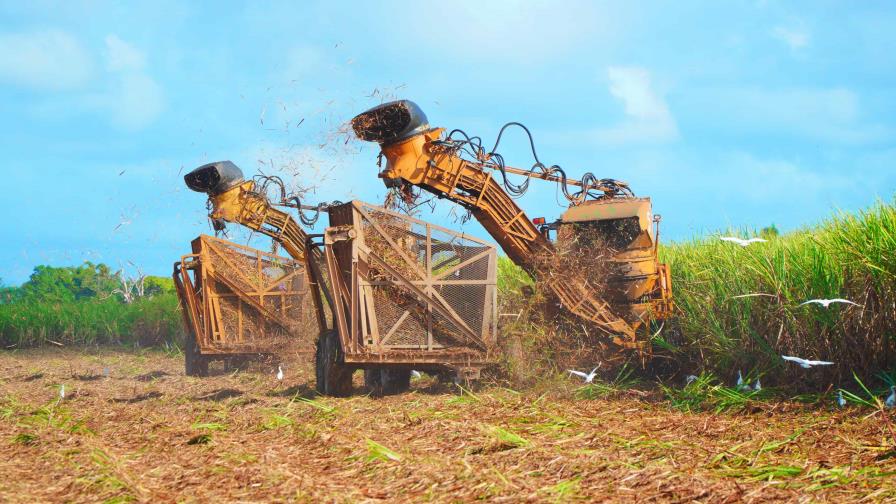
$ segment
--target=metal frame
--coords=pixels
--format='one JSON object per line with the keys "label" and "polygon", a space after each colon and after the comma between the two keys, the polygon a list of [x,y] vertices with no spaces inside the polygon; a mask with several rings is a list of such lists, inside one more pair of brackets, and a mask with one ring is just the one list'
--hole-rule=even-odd
{"label": "metal frame", "polygon": [[[491,352],[496,340],[496,265],[497,257],[495,247],[487,242],[401,214],[358,201],[330,208],[330,224],[325,233],[322,259],[326,266],[327,282],[313,278],[321,269],[311,267],[312,285],[330,285],[334,325],[339,334],[345,362],[362,367],[366,365],[439,364],[451,367],[480,367],[494,360]],[[424,312],[426,333],[419,344],[399,344],[390,340],[410,315],[408,309],[389,327],[384,327],[377,315],[383,307],[377,305],[373,290],[386,286],[397,289],[414,302]],[[483,285],[482,321],[473,328],[455,311],[455,307],[439,293],[439,286],[472,286]],[[460,239],[483,250],[437,273],[433,273],[433,231]],[[402,246],[370,215],[375,212],[406,225],[408,235],[425,244],[425,259],[423,265],[408,256]],[[488,261],[484,278],[480,280],[453,280],[448,276],[477,261]],[[439,344],[433,322],[436,315],[449,326],[451,337],[459,344],[449,345]],[[387,251],[403,262],[402,272],[369,245],[373,238],[385,242]],[[426,233],[414,233],[409,230],[415,225],[423,229]],[[370,279],[375,272],[379,279]]]}
{"label": "metal frame", "polygon": [[[193,253],[183,256],[174,267],[174,277],[185,325],[191,331],[202,354],[236,355],[250,353],[268,353],[276,351],[274,339],[279,336],[293,338],[300,336],[297,329],[309,313],[296,320],[287,313],[287,306],[297,306],[303,311],[309,289],[304,263],[202,234],[192,242]],[[228,256],[238,253],[254,261],[257,274],[254,279],[247,276]],[[233,307],[232,300],[236,300],[237,328],[226,329],[221,305]],[[262,324],[260,334],[251,334],[243,322],[254,311]],[[276,277],[266,278],[262,271],[263,265],[272,263],[284,266],[284,274]],[[298,276],[301,290],[283,289],[284,283],[290,283]],[[279,310],[272,310],[264,302],[273,297],[279,298]]]}
{"label": "metal frame", "polygon": [[[504,190],[489,170],[495,167],[486,160],[473,161],[461,158],[444,140],[445,128],[432,128],[395,142],[381,144],[381,155],[386,158],[385,167],[378,176],[384,180],[397,181],[423,188],[436,195],[458,203],[468,210],[500,245],[510,259],[535,277],[544,273],[544,264],[550,262],[555,250],[553,245],[526,216],[524,212]],[[565,309],[592,323],[620,347],[638,351],[645,358],[651,350],[650,341],[638,332],[648,333],[644,319],[666,317],[670,311],[671,290],[653,296],[646,305],[637,299],[607,300],[584,279],[573,276],[556,277],[540,278]],[[533,173],[523,170],[512,171],[529,177]],[[651,261],[659,268],[658,261],[653,250]],[[608,205],[619,204],[615,199]],[[663,285],[671,285],[667,280]]]}

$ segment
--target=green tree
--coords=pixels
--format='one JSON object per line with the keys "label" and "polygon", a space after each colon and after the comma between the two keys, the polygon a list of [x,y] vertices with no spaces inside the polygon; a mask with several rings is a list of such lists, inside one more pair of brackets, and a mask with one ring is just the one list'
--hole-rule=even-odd
{"label": "green tree", "polygon": [[167,277],[151,276],[147,276],[144,280],[144,296],[152,296],[162,294],[172,294],[175,292],[175,288],[173,280]]}
{"label": "green tree", "polygon": [[765,239],[776,238],[781,234],[775,224],[771,224],[770,226],[762,228],[760,231],[760,236]]}
{"label": "green tree", "polygon": [[21,298],[33,302],[65,302],[108,295],[118,286],[117,278],[106,265],[86,262],[82,265],[73,267],[56,267],[40,265],[35,268],[28,281],[21,286]]}
{"label": "green tree", "polygon": [[7,286],[0,277],[0,304],[10,304],[16,301],[20,293],[20,288],[13,286]]}

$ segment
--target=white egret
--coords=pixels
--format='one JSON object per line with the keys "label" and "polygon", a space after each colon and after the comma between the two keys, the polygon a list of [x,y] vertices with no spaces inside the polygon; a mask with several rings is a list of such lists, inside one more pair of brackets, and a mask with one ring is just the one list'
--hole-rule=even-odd
{"label": "white egret", "polygon": [[579,377],[583,378],[585,383],[592,383],[596,375],[597,369],[601,366],[597,366],[589,373],[585,373],[580,371],[574,370],[568,370],[568,372]]}
{"label": "white egret", "polygon": [[829,365],[833,365],[834,362],[827,361],[813,360],[809,360],[797,357],[791,356],[782,356],[782,359],[796,363],[802,367],[808,369],[814,366]]}
{"label": "white egret", "polygon": [[806,305],[811,303],[818,304],[827,309],[832,303],[840,303],[849,304],[862,307],[863,306],[847,299],[839,298],[834,298],[832,299],[814,299],[806,301],[800,304],[800,306]]}
{"label": "white egret", "polygon": [[742,247],[746,247],[751,244],[761,242],[766,242],[767,240],[761,238],[757,238],[743,239],[736,237],[724,236],[719,239],[727,242],[735,243]]}

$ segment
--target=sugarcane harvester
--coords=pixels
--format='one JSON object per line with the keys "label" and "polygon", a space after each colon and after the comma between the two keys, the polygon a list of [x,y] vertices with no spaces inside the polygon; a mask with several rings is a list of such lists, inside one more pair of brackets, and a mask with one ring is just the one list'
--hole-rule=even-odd
{"label": "sugarcane harvester", "polygon": [[[237,223],[274,239],[294,260],[303,262],[319,328],[316,352],[317,391],[338,396],[351,393],[353,371],[363,369],[367,386],[376,393],[393,393],[408,389],[411,369],[441,373],[454,373],[458,379],[476,379],[481,368],[495,361],[496,250],[493,245],[384,208],[357,201],[313,206],[302,205],[298,197],[287,194],[281,179],[262,175],[248,181],[233,163],[224,161],[204,165],[184,176],[188,188],[208,194],[211,221],[215,230],[223,230],[226,222]],[[296,210],[299,222],[310,227],[323,209],[329,216],[329,225],[322,234],[307,234],[292,214]],[[177,286],[183,304],[191,290]],[[280,189],[279,195],[268,197],[272,186]],[[306,210],[318,212],[312,217],[306,217]],[[189,283],[185,275],[180,284]]]}
{"label": "sugarcane harvester", "polygon": [[[294,260],[287,260],[276,255],[204,235],[192,241],[192,253],[184,256],[174,264],[173,278],[189,338],[184,349],[186,374],[204,377],[208,372],[208,363],[213,360],[246,361],[254,356],[271,355],[283,350],[282,344],[295,339],[294,335],[307,325],[305,319],[311,317],[305,301],[310,297],[305,260],[306,234],[291,215],[270,205],[265,194],[268,183],[279,181],[274,177],[259,184],[252,180],[244,180],[241,170],[230,162],[214,163],[214,169],[195,170],[184,178],[189,188],[216,195],[213,199],[215,215],[210,216],[215,231],[223,230],[226,220],[240,221],[248,228],[274,238]],[[314,310],[320,324],[321,310]]]}
{"label": "sugarcane harvester", "polygon": [[[450,131],[429,125],[426,115],[413,101],[401,100],[377,106],[353,118],[352,127],[359,139],[379,143],[385,164],[379,176],[387,186],[406,196],[416,187],[457,203],[469,211],[503,249],[509,258],[546,287],[564,309],[589,322],[622,347],[645,353],[650,351],[649,322],[664,319],[672,312],[671,284],[668,267],[657,260],[659,217],[652,215],[650,198],[636,198],[626,183],[611,179],[599,179],[589,173],[580,180],[569,179],[557,165],[549,167],[539,162],[529,130],[519,123],[509,123],[502,128],[494,148],[486,152],[479,137],[471,136],[460,130]],[[571,205],[554,223],[542,219],[530,220],[508,192],[521,195],[532,178],[557,182]],[[610,256],[605,283],[600,289],[587,276],[553,268],[560,260],[557,251],[558,245],[572,245],[563,249],[579,254],[606,252],[592,247],[609,247]],[[503,157],[495,151],[505,130],[512,125],[522,127],[528,135],[535,163],[529,171],[505,165]],[[528,178],[518,185],[513,184],[507,175],[520,175]],[[583,239],[586,233],[599,236],[601,240]],[[550,232],[556,232],[556,242],[550,239]],[[494,177],[493,172],[501,177],[503,184]],[[578,189],[570,193],[570,185]]]}

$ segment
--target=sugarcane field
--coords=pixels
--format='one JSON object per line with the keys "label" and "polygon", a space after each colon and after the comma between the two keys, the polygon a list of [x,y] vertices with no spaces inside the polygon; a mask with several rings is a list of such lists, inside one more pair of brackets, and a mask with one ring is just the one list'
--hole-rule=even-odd
{"label": "sugarcane field", "polygon": [[896,119],[895,70],[886,64],[896,10],[887,4],[532,2],[413,4],[406,2],[93,2],[0,3],[0,100],[8,117],[2,141],[6,186],[0,244],[0,502],[662,502],[896,502]]}

